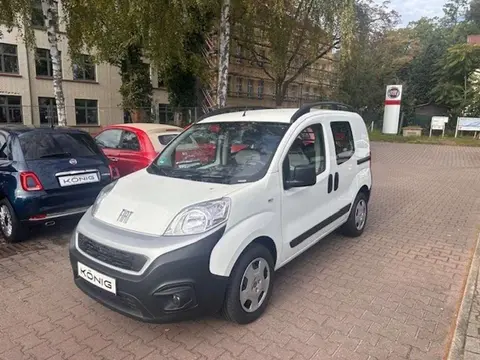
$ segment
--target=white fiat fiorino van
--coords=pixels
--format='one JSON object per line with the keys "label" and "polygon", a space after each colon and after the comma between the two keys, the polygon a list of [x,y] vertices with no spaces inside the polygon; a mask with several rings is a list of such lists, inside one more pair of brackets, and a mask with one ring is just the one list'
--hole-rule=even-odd
{"label": "white fiat fiorino van", "polygon": [[[295,109],[268,109],[254,110],[222,109],[213,112],[172,140],[150,166],[107,185],[80,221],[72,237],[69,250],[75,284],[88,295],[111,309],[143,321],[160,323],[175,321],[221,311],[227,319],[244,325],[255,320],[265,311],[274,283],[274,272],[338,228],[346,235],[359,236],[365,228],[371,187],[370,146],[367,130],[362,117],[351,111],[317,109],[329,104],[338,110],[337,103],[314,103]],[[193,139],[197,148],[192,151]]]}

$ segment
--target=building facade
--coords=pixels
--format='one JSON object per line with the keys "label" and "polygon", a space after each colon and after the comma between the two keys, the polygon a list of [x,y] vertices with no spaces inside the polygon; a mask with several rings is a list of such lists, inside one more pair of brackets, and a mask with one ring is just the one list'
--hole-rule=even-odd
{"label": "building facade", "polygon": [[[56,110],[53,92],[52,68],[46,31],[42,27],[43,17],[40,6],[36,17],[33,13],[32,20],[36,38],[36,46],[34,50],[28,49],[17,30],[8,33],[6,28],[1,28],[3,35],[0,39],[0,124],[11,123],[21,123],[47,126],[56,121]],[[73,63],[68,54],[68,43],[65,37],[61,32],[59,47],[61,54],[63,84],[68,126],[79,127],[91,132],[96,132],[101,127],[111,124],[124,122],[124,113],[121,107],[121,97],[119,90],[121,83],[121,79],[117,68],[107,64],[94,64],[88,54],[83,55],[81,64]],[[151,73],[152,84],[154,88],[152,108],[160,110],[154,112],[158,115],[168,104],[168,96],[166,90],[160,86],[156,72],[152,68]],[[60,6],[58,15],[62,16],[62,10]]]}
{"label": "building facade", "polygon": [[[19,123],[48,126],[56,122],[56,110],[53,89],[52,67],[47,36],[43,23],[43,17],[40,0],[34,0],[35,5],[32,17],[32,26],[35,32],[36,49],[28,49],[18,30],[8,32],[6,28],[0,27],[4,36],[0,40],[0,124],[11,123]],[[120,105],[122,100],[119,92],[121,79],[117,68],[108,64],[95,64],[87,53],[83,55],[80,63],[74,63],[68,53],[68,42],[63,32],[64,24],[61,24],[59,49],[61,53],[63,85],[67,117],[67,125],[84,129],[90,132],[98,132],[99,128],[111,124],[128,122]],[[227,106],[275,106],[275,87],[262,68],[265,64],[253,62],[243,48],[232,41],[231,49]],[[333,56],[327,56],[308,68],[289,87],[283,106],[292,107],[327,97],[331,93],[332,81]],[[198,108],[181,109],[183,123],[194,121],[199,115],[215,107],[218,47],[215,40],[208,38],[205,55],[211,75],[199,94]],[[152,65],[150,70],[153,89],[153,99],[151,117],[154,122],[173,123],[174,109],[169,106],[167,92]],[[61,3],[59,9],[59,16],[63,19]]]}

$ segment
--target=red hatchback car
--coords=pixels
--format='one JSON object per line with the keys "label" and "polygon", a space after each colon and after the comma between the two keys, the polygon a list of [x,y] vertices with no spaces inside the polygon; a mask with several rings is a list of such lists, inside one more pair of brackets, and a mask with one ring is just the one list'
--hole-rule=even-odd
{"label": "red hatchback car", "polygon": [[105,128],[94,137],[97,144],[118,170],[120,176],[124,176],[148,166],[165,146],[173,139],[184,130],[183,128],[164,124],[139,123],[111,125]]}

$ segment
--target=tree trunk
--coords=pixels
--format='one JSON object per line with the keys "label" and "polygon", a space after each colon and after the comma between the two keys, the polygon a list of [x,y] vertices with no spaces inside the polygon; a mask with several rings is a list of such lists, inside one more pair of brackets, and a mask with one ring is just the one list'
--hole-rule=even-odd
{"label": "tree trunk", "polygon": [[221,14],[219,48],[218,80],[217,83],[217,106],[221,108],[226,106],[228,83],[229,57],[230,45],[230,0],[223,0]]}
{"label": "tree trunk", "polygon": [[67,121],[64,95],[63,90],[62,80],[61,57],[58,48],[58,25],[59,21],[58,16],[58,0],[41,0],[43,12],[47,29],[47,33],[50,50],[50,54],[52,63],[53,77],[53,88],[57,111],[58,126],[67,126]]}
{"label": "tree trunk", "polygon": [[285,97],[285,93],[286,93],[284,88],[283,83],[277,82],[275,84],[275,103],[277,108],[282,106]]}

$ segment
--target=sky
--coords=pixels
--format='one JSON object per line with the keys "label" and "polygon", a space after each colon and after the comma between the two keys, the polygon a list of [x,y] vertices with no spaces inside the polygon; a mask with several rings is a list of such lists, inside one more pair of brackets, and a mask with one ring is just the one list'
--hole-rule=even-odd
{"label": "sky", "polygon": [[[427,17],[442,16],[443,12],[442,8],[446,1],[444,0],[391,0],[390,7],[398,12],[401,16],[401,26],[406,26],[411,21],[415,21],[423,17]],[[382,1],[376,0],[380,3]]]}

